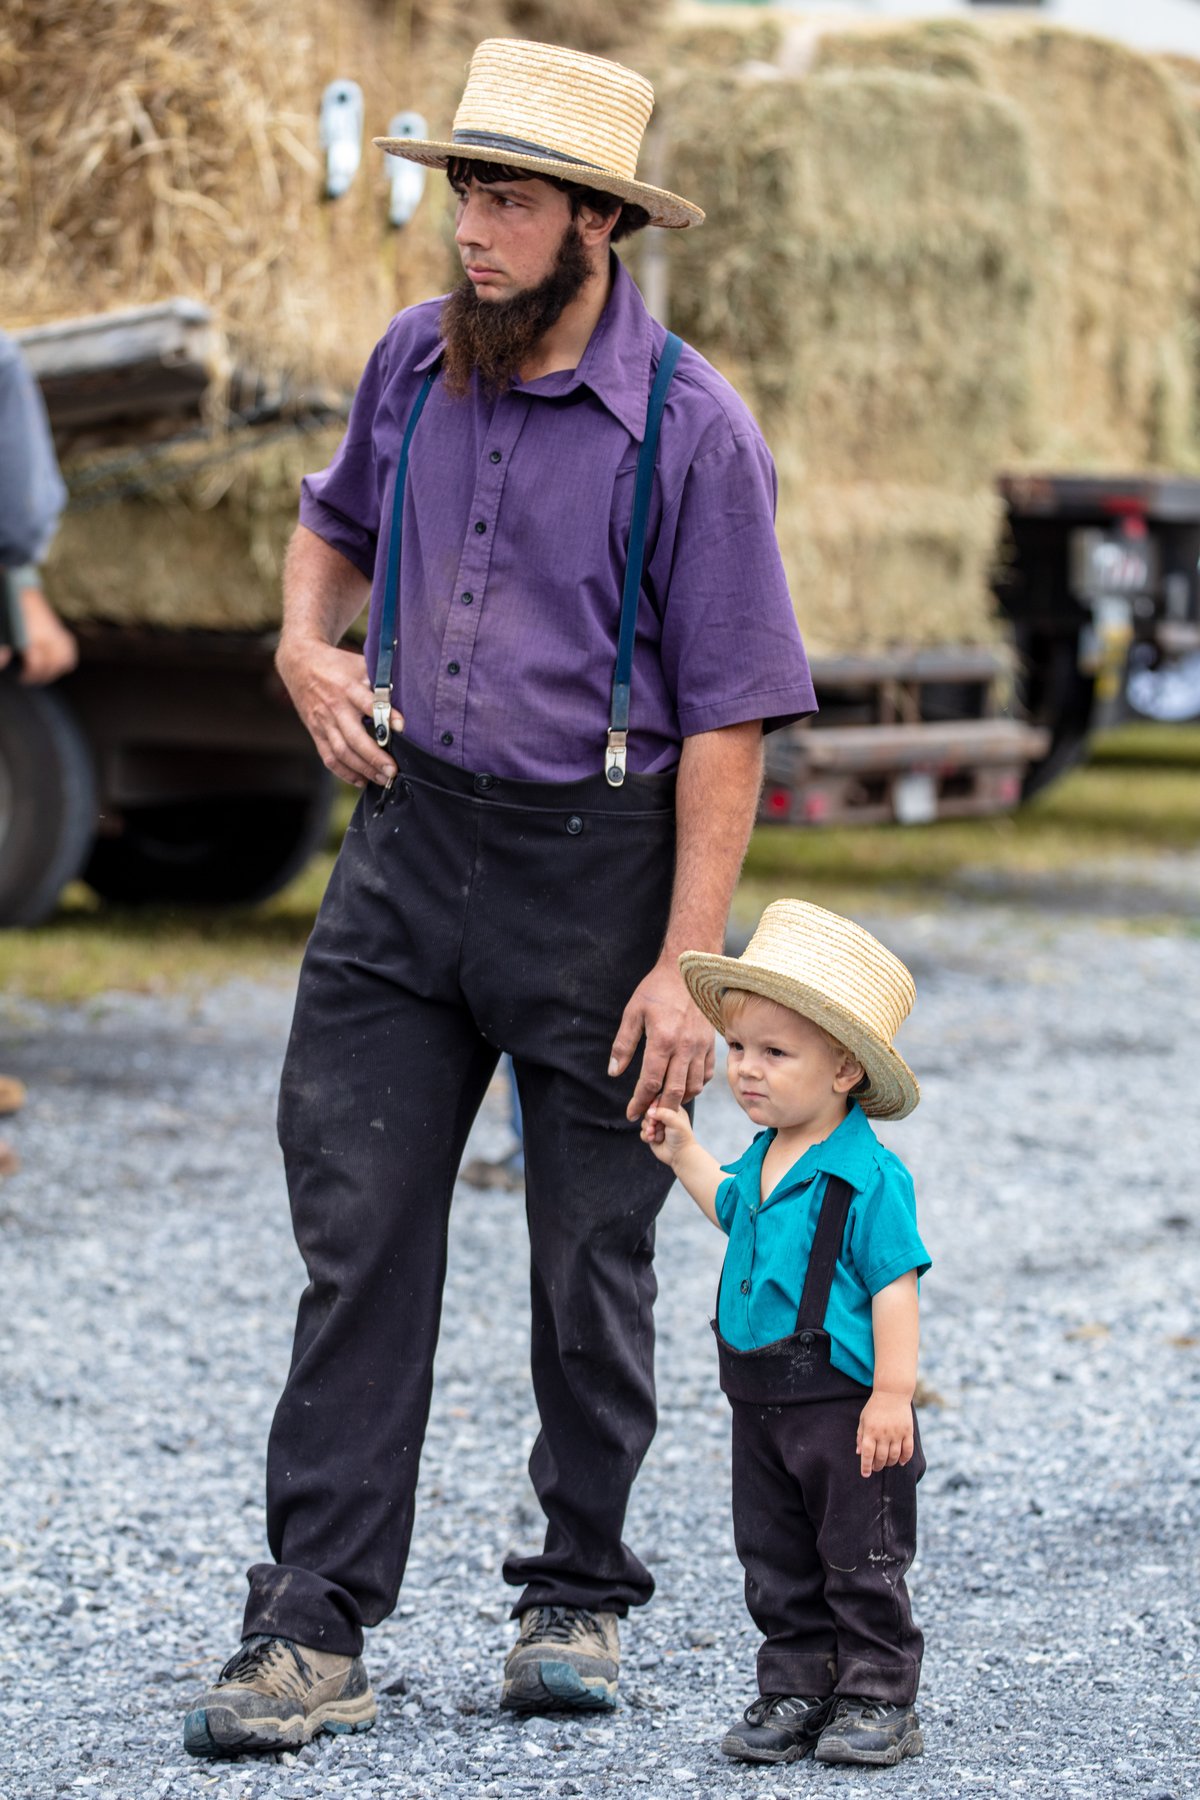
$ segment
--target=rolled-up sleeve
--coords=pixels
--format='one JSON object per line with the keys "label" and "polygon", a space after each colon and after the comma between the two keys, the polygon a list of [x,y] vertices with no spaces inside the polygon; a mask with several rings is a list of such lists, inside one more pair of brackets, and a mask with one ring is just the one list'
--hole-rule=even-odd
{"label": "rolled-up sleeve", "polygon": [[670,543],[671,567],[658,575],[665,598],[661,651],[664,673],[674,693],[681,732],[684,737],[760,718],[767,732],[816,711],[817,702],[774,531],[776,484],[773,462],[761,437],[735,432],[691,463],[683,484],[672,529],[661,535]]}
{"label": "rolled-up sleeve", "polygon": [[378,462],[375,439],[376,412],[385,381],[386,338],[376,347],[365,368],[355,396],[345,436],[328,468],[305,477],[301,483],[300,522],[353,564],[369,580],[374,573],[381,513],[380,492],[382,472]]}

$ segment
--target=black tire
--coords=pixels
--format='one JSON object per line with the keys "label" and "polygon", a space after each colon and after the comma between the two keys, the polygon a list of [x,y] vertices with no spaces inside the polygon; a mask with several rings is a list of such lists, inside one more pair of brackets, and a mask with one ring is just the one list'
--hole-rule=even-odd
{"label": "black tire", "polygon": [[120,836],[97,839],[83,877],[104,899],[127,904],[161,903],[207,905],[258,902],[283,888],[325,842],[335,788],[334,778],[318,765],[308,794],[284,796],[232,796],[128,810]]}
{"label": "black tire", "polygon": [[95,834],[97,814],[96,779],[91,751],[73,713],[56,691],[20,685],[11,673],[0,674],[0,927],[31,926],[41,923],[54,911],[62,887],[80,873]]}

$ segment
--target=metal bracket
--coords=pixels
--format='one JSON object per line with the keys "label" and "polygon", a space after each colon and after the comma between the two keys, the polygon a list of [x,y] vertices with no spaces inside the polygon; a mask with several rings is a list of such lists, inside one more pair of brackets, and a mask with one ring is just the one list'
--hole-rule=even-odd
{"label": "metal bracket", "polygon": [[391,732],[390,720],[392,705],[392,696],[389,688],[375,688],[372,707],[373,730],[376,741],[380,747],[386,747],[390,740]]}
{"label": "metal bracket", "polygon": [[620,787],[625,780],[627,752],[627,730],[610,729],[607,735],[607,750],[605,776],[609,786]]}

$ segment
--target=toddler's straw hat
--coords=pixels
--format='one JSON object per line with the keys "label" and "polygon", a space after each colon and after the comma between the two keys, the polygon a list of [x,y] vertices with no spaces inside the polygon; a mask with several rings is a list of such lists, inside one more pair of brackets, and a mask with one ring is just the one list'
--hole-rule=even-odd
{"label": "toddler's straw hat", "polygon": [[680,958],[680,969],[696,1003],[718,1030],[722,1030],[721,998],[728,989],[742,990],[769,998],[815,1022],[845,1046],[862,1064],[870,1085],[855,1097],[867,1115],[896,1120],[911,1112],[920,1100],[918,1081],[891,1043],[915,1001],[915,987],[909,970],[869,932],[844,917],[805,902],[785,898],[768,905],[743,955],[736,958],[687,951]]}
{"label": "toddler's straw hat", "polygon": [[474,53],[449,142],[406,138],[375,138],[375,145],[393,155],[443,169],[452,158],[484,161],[577,182],[644,207],[654,225],[678,229],[703,222],[704,212],[686,199],[636,180],[637,155],[654,100],[652,85],[640,75],[612,61],[558,46],[499,37],[481,42]]}

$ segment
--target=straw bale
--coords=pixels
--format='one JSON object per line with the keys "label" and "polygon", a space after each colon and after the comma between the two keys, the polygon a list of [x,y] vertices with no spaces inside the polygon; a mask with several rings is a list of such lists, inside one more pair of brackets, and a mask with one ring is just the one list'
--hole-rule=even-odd
{"label": "straw bale", "polygon": [[1038,195],[1028,221],[1030,255],[1034,258],[1033,381],[1037,409],[1025,461],[1098,470],[1126,467],[1195,467],[1198,460],[1193,402],[1194,304],[1200,257],[1200,194],[1196,147],[1176,83],[1158,62],[1111,41],[1044,26],[983,23],[838,31],[821,36],[814,65],[819,69],[933,68],[1007,97],[1019,108],[1029,133]]}
{"label": "straw bale", "polygon": [[301,384],[351,388],[371,347],[396,308],[445,288],[450,271],[448,190],[435,174],[415,220],[401,232],[388,228],[383,160],[367,143],[360,172],[342,200],[323,205],[317,110],[323,88],[333,77],[352,77],[364,87],[366,136],[383,133],[397,109],[421,110],[437,133],[448,129],[471,47],[483,34],[519,30],[602,51],[655,21],[662,0],[471,0],[208,0],[202,9],[181,0],[7,0],[0,23],[0,315],[10,327],[186,294],[209,303],[228,334],[234,359]]}
{"label": "straw bale", "polygon": [[670,244],[672,320],[734,378],[757,411],[773,444],[786,445],[798,477],[825,483],[876,480],[972,491],[988,478],[1021,424],[1028,401],[1028,317],[1032,281],[1025,244],[1031,183],[1027,135],[1012,104],[974,89],[889,71],[774,79],[694,70],[664,101],[669,185],[683,184],[709,211],[704,229]]}
{"label": "straw bale", "polygon": [[[279,624],[282,557],[296,520],[300,477],[330,460],[342,434],[340,424],[306,432],[289,432],[267,440],[252,432],[163,449],[140,458],[133,469],[110,455],[76,459],[68,473],[84,504],[66,513],[46,566],[47,592],[60,612],[70,621],[88,619],[117,625],[200,630],[272,630]],[[101,476],[113,469],[109,503],[91,504],[105,496]],[[127,491],[139,484],[145,489],[139,498]]]}
{"label": "straw bale", "polygon": [[1002,637],[989,585],[1003,518],[1003,504],[992,485],[965,493],[885,482],[810,484],[799,478],[785,447],[779,458],[781,496],[778,529],[798,619],[810,654],[832,654],[897,647],[920,648],[945,644],[999,646]]}

